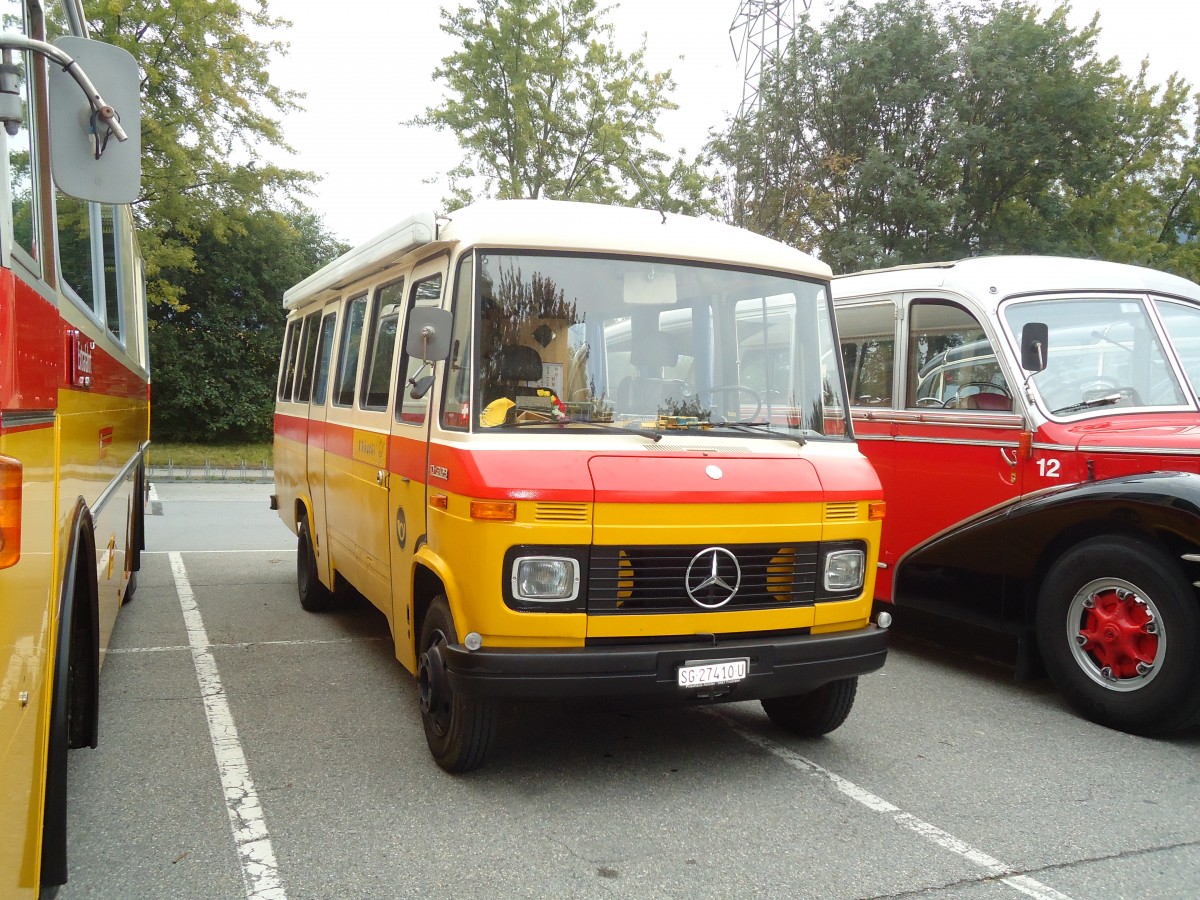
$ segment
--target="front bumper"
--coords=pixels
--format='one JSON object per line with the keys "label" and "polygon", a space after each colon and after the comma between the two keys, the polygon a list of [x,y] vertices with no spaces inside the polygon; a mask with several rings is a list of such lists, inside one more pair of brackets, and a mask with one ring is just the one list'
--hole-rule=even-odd
{"label": "front bumper", "polygon": [[[834,680],[865,674],[882,668],[887,654],[887,631],[873,624],[861,629],[834,633],[745,637],[678,642],[547,649],[500,648],[471,651],[459,643],[443,648],[447,676],[454,691],[481,698],[532,700],[593,699],[626,699],[656,703],[687,703],[699,701],[737,701],[804,694]],[[749,657],[749,670],[745,681],[698,690],[678,688],[676,671],[682,664]]]}

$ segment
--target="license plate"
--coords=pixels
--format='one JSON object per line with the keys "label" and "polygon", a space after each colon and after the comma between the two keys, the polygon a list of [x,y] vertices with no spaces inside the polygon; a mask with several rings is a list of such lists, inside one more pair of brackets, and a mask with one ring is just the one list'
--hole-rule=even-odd
{"label": "license plate", "polygon": [[687,662],[677,670],[677,685],[682,688],[701,688],[710,686],[735,683],[744,680],[748,673],[748,658],[735,659],[698,663]]}

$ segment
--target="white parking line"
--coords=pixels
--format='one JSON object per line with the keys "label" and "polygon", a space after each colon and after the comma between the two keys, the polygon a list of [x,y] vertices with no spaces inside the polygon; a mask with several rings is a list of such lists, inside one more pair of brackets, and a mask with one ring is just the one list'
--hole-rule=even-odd
{"label": "white parking line", "polygon": [[153,550],[142,551],[142,555],[170,555],[185,553],[190,555],[199,554],[239,554],[259,553],[282,554],[295,554],[297,551],[295,547],[277,549],[267,549],[243,548],[223,550],[179,550],[175,551]]}
{"label": "white parking line", "polygon": [[722,719],[742,738],[763,749],[799,770],[819,775],[829,781],[842,793],[871,810],[891,816],[895,822],[937,845],[961,857],[1013,889],[1036,900],[1072,900],[1068,896],[1028,876],[1019,874],[1010,866],[973,847],[941,829],[910,814],[801,755],[791,749],[744,728],[724,711],[713,709],[709,712]]}
{"label": "white parking line", "polygon": [[224,794],[236,851],[239,857],[247,900],[287,900],[266,826],[262,810],[248,767],[202,619],[179,552],[170,552],[169,558],[182,611]]}
{"label": "white parking line", "polygon": [[[308,646],[313,645],[381,642],[388,639],[383,637],[357,637],[355,638],[279,640],[210,644],[207,648],[211,650],[228,649],[247,649],[266,646]],[[178,645],[162,645],[164,646],[142,647],[112,648],[106,651],[111,655],[188,651],[194,649],[190,646]]]}

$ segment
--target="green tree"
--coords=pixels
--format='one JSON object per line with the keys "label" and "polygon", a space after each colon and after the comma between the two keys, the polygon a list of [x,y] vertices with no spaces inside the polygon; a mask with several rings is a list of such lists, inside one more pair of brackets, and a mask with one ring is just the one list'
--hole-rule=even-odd
{"label": "green tree", "polygon": [[269,14],[265,0],[84,0],[85,14],[93,36],[131,51],[142,70],[142,119],[143,163],[142,194],[135,207],[146,264],[151,303],[184,301],[177,275],[194,265],[194,244],[201,235],[220,240],[246,227],[245,211],[286,204],[289,195],[306,191],[314,175],[264,162],[259,151],[266,146],[286,149],[279,118],[297,107],[299,96],[271,83],[267,69],[270,54],[286,47],[284,42],[263,37],[290,24]]}
{"label": "green tree", "polygon": [[153,366],[152,432],[158,440],[211,442],[268,440],[271,434],[275,383],[285,315],[280,301],[284,291],[348,248],[329,235],[315,214],[262,210],[241,214],[226,211],[220,229],[236,231],[241,237],[230,241],[214,227],[201,227],[200,235],[188,242],[195,263],[162,272],[187,298],[186,308],[162,304],[151,309],[150,349]]}
{"label": "green tree", "polygon": [[805,17],[786,53],[769,68],[760,89],[761,107],[711,143],[710,152],[730,171],[725,198],[730,219],[818,253],[841,270],[997,252],[1074,254],[1146,262],[1168,258],[1177,272],[1186,260],[1179,239],[1195,221],[1194,147],[1184,144],[1188,87],[1174,78],[1161,90],[1119,75],[1117,61],[1097,57],[1098,19],[1077,30],[1067,25],[1065,5],[1044,15],[1028,0],[886,0],[868,7],[846,2],[822,30]]}
{"label": "green tree", "polygon": [[467,204],[474,195],[582,200],[606,203],[629,202],[677,211],[714,211],[710,182],[702,173],[696,160],[672,159],[655,145],[658,114],[676,108],[668,94],[675,88],[669,72],[649,73],[644,65],[644,47],[626,56],[613,46],[611,26],[593,0],[478,0],[475,6],[461,6],[453,14],[442,8],[442,30],[461,42],[461,48],[443,59],[433,77],[444,80],[449,94],[444,104],[430,108],[412,123],[452,132],[466,155],[462,163],[451,171],[451,206]]}
{"label": "green tree", "polygon": [[850,3],[821,30],[803,17],[785,54],[764,67],[758,111],[736,122],[710,145],[713,154],[733,172],[726,200],[728,216],[733,222],[821,254],[830,263],[845,269],[848,262],[875,264],[925,253],[932,238],[946,228],[956,214],[953,161],[944,150],[954,132],[951,104],[957,92],[954,49],[938,21],[938,9],[924,0],[890,0],[865,9]]}

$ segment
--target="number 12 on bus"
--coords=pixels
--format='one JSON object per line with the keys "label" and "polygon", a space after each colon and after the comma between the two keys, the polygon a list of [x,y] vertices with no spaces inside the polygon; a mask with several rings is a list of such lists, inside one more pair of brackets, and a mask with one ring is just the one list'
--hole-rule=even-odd
{"label": "number 12 on bus", "polygon": [[6,174],[0,181],[0,673],[0,768],[5,780],[0,802],[0,897],[29,897],[66,880],[67,748],[96,745],[99,667],[118,608],[131,593],[141,551],[145,452],[148,442],[148,372],[144,278],[129,206],[140,188],[138,66],[127,52],[86,38],[81,8],[74,0],[63,3],[61,19],[32,1],[2,0],[0,7],[9,30],[0,36],[0,130]]}

